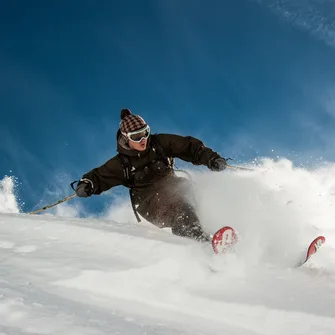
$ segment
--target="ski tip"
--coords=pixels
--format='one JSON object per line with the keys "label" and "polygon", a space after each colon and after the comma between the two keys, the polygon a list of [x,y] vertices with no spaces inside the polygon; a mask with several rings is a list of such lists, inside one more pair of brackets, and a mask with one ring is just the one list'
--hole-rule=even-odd
{"label": "ski tip", "polygon": [[326,242],[326,238],[323,236],[318,236],[312,241],[308,249],[306,260],[307,261],[312,255],[316,253],[321,246]]}
{"label": "ski tip", "polygon": [[316,243],[320,245],[320,246],[326,242],[326,238],[324,236],[320,235],[321,236],[316,237],[311,244],[315,244]]}
{"label": "ski tip", "polygon": [[238,236],[233,228],[228,226],[225,226],[217,231],[213,236],[212,241],[212,247],[214,251],[216,254],[223,253],[227,251],[233,247],[238,240]]}

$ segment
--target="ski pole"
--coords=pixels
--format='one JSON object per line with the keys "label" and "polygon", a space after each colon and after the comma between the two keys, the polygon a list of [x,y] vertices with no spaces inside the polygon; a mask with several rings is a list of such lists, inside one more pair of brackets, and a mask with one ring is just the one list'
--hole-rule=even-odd
{"label": "ski pole", "polygon": [[237,166],[226,165],[226,169],[227,168],[235,170],[250,171],[254,171],[254,169],[248,168]]}
{"label": "ski pole", "polygon": [[28,213],[29,214],[35,214],[50,208],[55,206],[59,204],[67,201],[77,196],[75,195],[77,194],[73,194],[73,195],[67,197],[61,200],[60,200],[53,204],[45,206],[45,207],[39,209]]}

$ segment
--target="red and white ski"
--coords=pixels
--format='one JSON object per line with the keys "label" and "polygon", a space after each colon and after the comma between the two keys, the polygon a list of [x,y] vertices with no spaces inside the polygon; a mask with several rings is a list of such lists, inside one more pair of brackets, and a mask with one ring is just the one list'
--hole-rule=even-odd
{"label": "red and white ski", "polygon": [[319,249],[325,242],[326,240],[324,236],[319,236],[313,240],[309,246],[307,252],[305,259],[296,266],[299,267],[306,263]]}
{"label": "red and white ski", "polygon": [[238,236],[233,228],[227,226],[220,229],[213,235],[212,240],[212,246],[215,253],[218,254],[225,253],[232,249],[232,248],[238,241]]}

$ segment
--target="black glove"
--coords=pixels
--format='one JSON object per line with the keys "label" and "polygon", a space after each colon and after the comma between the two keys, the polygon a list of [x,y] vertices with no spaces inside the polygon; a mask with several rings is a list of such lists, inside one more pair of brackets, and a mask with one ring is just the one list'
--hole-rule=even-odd
{"label": "black glove", "polygon": [[211,170],[214,171],[221,171],[225,169],[227,165],[227,160],[221,157],[217,157],[211,160],[210,161],[208,165]]}
{"label": "black glove", "polygon": [[88,197],[92,195],[93,193],[93,183],[91,180],[87,179],[81,179],[78,183],[75,191],[77,196],[80,197]]}

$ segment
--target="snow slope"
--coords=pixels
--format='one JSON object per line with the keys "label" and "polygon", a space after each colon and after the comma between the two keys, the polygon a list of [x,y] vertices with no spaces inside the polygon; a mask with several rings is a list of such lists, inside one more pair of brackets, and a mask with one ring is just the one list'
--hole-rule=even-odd
{"label": "snow slope", "polygon": [[[173,236],[169,231],[160,230],[145,223],[116,222],[111,219],[112,211],[107,212],[105,219],[90,218],[82,219],[52,215],[31,215],[19,213],[10,178],[3,178],[0,189],[1,212],[0,217],[0,334],[168,334],[314,334],[333,334],[335,330],[335,291],[334,248],[335,242],[334,217],[334,166],[327,166],[311,171],[294,168],[288,160],[278,162],[266,161],[256,173],[198,173],[195,191],[199,200],[200,215],[208,230],[215,231],[225,221],[237,228],[242,238],[235,253],[224,257],[214,256],[209,246]],[[327,243],[309,263],[298,269],[292,269],[291,265],[302,256],[310,239],[319,233],[327,236]]]}

